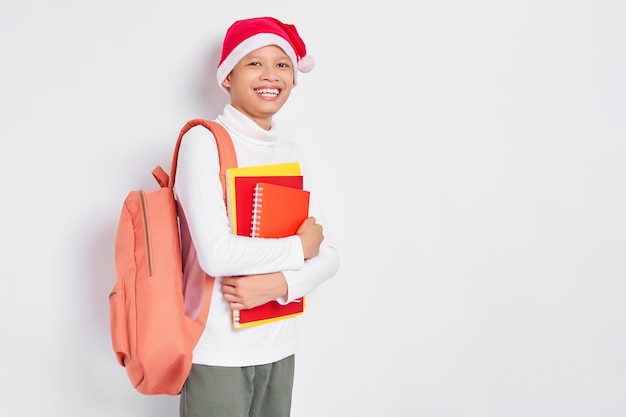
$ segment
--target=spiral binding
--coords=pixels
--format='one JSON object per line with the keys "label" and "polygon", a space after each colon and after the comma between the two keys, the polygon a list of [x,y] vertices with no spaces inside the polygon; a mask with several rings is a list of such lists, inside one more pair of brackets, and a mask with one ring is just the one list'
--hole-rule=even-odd
{"label": "spiral binding", "polygon": [[256,237],[259,235],[260,227],[260,219],[262,211],[262,206],[263,186],[259,183],[257,183],[254,190],[253,199],[252,217],[251,224],[251,237]]}

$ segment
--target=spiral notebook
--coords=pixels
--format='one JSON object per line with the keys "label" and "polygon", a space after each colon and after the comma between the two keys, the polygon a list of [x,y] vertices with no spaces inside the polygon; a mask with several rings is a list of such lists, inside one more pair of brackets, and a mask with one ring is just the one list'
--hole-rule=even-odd
{"label": "spiral notebook", "polygon": [[[308,217],[309,200],[310,192],[301,189],[270,183],[261,182],[255,185],[253,198],[252,217],[250,221],[251,237],[277,238],[295,235],[302,222]],[[233,325],[235,329],[240,329],[294,317],[303,313],[305,306],[305,301],[303,297],[287,304],[283,305],[274,300],[252,309],[240,310],[233,310]]]}
{"label": "spiral notebook", "polygon": [[299,227],[308,216],[310,192],[302,189],[264,182],[260,182],[255,185],[253,200],[251,228],[251,237],[274,238],[285,237],[295,235]]}

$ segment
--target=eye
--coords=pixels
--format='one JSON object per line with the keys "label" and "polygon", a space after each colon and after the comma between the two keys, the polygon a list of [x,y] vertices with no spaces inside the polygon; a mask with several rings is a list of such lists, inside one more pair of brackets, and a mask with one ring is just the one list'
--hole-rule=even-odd
{"label": "eye", "polygon": [[253,62],[248,63],[248,66],[251,66],[256,67],[261,66],[260,62],[256,61],[251,61]]}
{"label": "eye", "polygon": [[280,68],[290,68],[290,67],[289,63],[279,63],[278,66]]}

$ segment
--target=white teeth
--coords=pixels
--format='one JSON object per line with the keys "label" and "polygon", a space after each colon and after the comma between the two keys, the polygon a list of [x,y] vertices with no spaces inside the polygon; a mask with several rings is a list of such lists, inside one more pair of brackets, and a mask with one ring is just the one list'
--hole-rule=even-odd
{"label": "white teeth", "polygon": [[269,97],[274,97],[278,95],[279,94],[279,90],[278,89],[262,88],[264,89],[256,89],[255,92],[259,95]]}

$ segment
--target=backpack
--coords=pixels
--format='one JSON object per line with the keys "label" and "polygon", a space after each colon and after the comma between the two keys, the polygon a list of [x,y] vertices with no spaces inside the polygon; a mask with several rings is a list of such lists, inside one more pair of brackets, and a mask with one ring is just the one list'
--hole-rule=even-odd
{"label": "backpack", "polygon": [[151,172],[161,188],[156,190],[135,190],[130,192],[125,199],[119,220],[115,243],[115,262],[117,279],[109,296],[111,339],[117,361],[124,367],[132,384],[138,392],[149,395],[156,394],[178,395],[191,369],[192,352],[204,329],[209,309],[214,280],[200,269],[184,216],[174,197],[173,190],[180,144],[185,133],[194,126],[201,125],[211,130],[217,142],[220,164],[220,175],[224,198],[226,198],[225,169],[237,166],[235,150],[227,132],[219,123],[195,118],[186,123],[180,132],[174,151],[169,176],[159,165]]}

